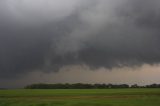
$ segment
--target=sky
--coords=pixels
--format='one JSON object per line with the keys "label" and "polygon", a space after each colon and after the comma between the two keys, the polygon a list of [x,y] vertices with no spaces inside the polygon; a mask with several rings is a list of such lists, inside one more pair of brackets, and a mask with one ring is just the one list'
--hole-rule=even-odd
{"label": "sky", "polygon": [[130,84],[138,84],[142,85],[155,83],[159,83],[160,79],[158,75],[160,75],[160,31],[160,6],[160,0],[1,0],[0,3],[0,87],[5,88],[15,88],[22,87],[28,84],[37,83],[110,83],[119,84],[123,83]]}

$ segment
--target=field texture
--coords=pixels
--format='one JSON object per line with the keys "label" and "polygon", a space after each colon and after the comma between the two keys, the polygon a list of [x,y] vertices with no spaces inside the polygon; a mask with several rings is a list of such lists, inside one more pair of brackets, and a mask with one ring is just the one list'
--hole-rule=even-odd
{"label": "field texture", "polygon": [[85,89],[79,90],[80,89],[60,90],[29,90],[21,89],[19,90],[0,90],[0,106],[160,106],[160,89],[89,89]]}

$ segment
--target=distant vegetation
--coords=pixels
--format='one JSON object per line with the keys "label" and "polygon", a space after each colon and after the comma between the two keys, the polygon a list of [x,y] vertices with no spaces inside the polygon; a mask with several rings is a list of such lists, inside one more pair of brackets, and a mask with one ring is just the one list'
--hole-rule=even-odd
{"label": "distant vegetation", "polygon": [[144,86],[140,86],[136,84],[130,86],[126,84],[117,84],[119,85],[115,84],[85,84],[81,83],[71,84],[65,83],[67,84],[32,84],[25,87],[25,89],[102,89],[117,88],[160,88],[160,84],[153,84]]}

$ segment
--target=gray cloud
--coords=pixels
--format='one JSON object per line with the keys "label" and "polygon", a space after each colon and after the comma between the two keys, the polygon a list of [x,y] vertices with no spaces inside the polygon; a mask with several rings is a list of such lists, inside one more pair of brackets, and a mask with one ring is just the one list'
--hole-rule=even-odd
{"label": "gray cloud", "polygon": [[160,17],[159,10],[159,0],[119,0],[89,0],[87,1],[81,0],[14,0],[7,0],[3,1],[0,1],[0,46],[0,76],[5,78],[19,76],[34,70],[51,71],[58,71],[62,66],[69,65],[85,64],[91,67],[96,68],[103,67],[110,68],[122,66],[129,66],[158,63],[160,60],[160,50],[159,43],[160,39],[159,34]]}

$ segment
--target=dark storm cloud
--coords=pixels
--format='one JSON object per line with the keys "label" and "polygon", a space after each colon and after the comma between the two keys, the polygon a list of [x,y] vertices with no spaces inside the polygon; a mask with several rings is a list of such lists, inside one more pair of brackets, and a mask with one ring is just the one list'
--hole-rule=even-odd
{"label": "dark storm cloud", "polygon": [[160,53],[159,40],[160,42],[159,31],[160,25],[159,0],[117,0],[90,0],[86,1],[82,0],[54,0],[56,1],[48,0],[6,0],[4,1],[0,1],[0,62],[0,77],[12,77],[36,70],[49,71],[58,71],[59,68],[66,65],[86,64],[93,68],[100,67],[112,68],[113,67],[127,65],[140,65],[146,63],[152,64],[160,62]]}

